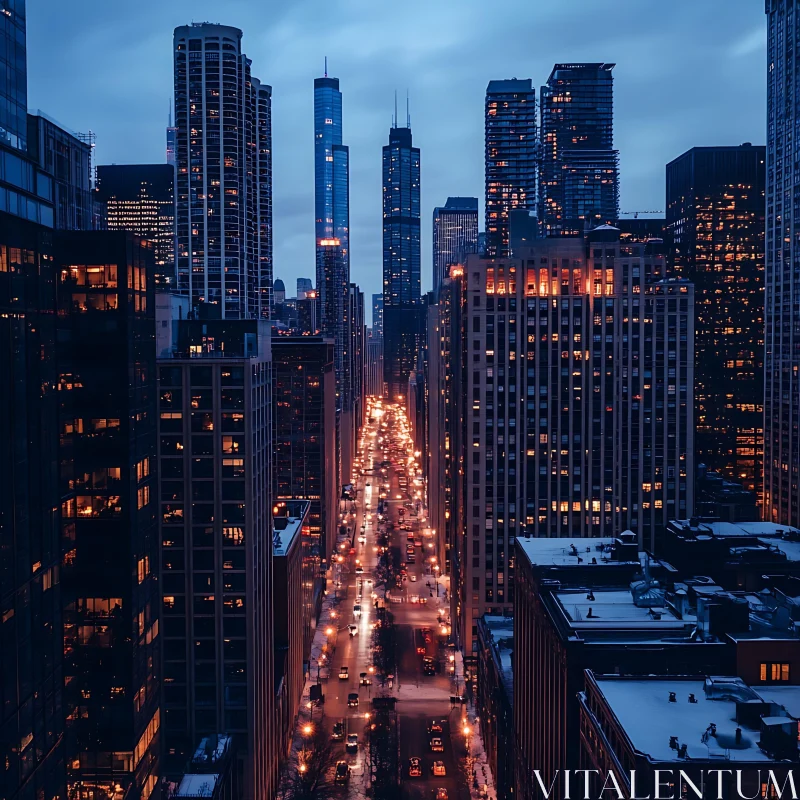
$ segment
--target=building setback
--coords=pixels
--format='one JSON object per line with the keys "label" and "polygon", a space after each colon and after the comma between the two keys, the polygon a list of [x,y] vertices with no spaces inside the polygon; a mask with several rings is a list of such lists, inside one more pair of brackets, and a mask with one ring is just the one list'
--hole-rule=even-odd
{"label": "building setback", "polygon": [[159,651],[161,610],[158,591],[157,452],[155,350],[154,258],[152,245],[125,231],[107,232],[58,232],[55,239],[55,257],[58,268],[59,334],[56,350],[59,364],[61,517],[63,556],[62,588],[63,596],[67,795],[78,796],[90,785],[105,796],[149,798],[159,779],[161,711]]}
{"label": "building setback", "polygon": [[796,423],[800,400],[800,351],[797,346],[798,301],[800,282],[800,247],[796,240],[800,219],[796,218],[800,194],[800,168],[794,155],[794,139],[800,108],[800,53],[794,46],[800,27],[795,5],[791,0],[766,0],[768,39],[767,103],[765,299],[765,344],[764,373],[766,377],[764,400],[764,519],[800,528],[800,428]]}
{"label": "building setback", "polygon": [[764,277],[765,147],[746,144],[738,147],[696,147],[666,165],[666,199],[670,275],[690,279],[695,287],[695,461],[741,483],[761,499],[763,467],[763,394]]}
{"label": "building setback", "polygon": [[269,318],[272,301],[272,173],[271,88],[251,75],[251,62],[241,50],[242,31],[231,27],[200,22],[174,29],[174,71],[176,147],[176,245],[177,291],[189,297],[192,308],[202,302],[220,305],[223,318]]}
{"label": "building setback", "polygon": [[203,306],[198,319],[179,320],[172,355],[159,358],[159,427],[161,558],[163,603],[164,743],[171,765],[182,766],[200,738],[223,730],[233,736],[246,798],[265,800],[274,796],[277,778],[277,728],[272,614],[271,451],[271,363],[269,326],[265,320],[217,320],[220,308]]}
{"label": "building setback", "polygon": [[510,213],[516,209],[534,209],[536,200],[537,163],[536,159],[537,137],[535,92],[530,79],[491,80],[487,87],[485,99],[485,225],[487,257],[507,257],[510,253]]}
{"label": "building setback", "polygon": [[555,64],[540,96],[541,114],[538,216],[544,234],[550,235],[562,232],[578,231],[601,224],[614,224],[618,217],[619,190],[618,185],[618,151],[613,148],[613,64],[597,63]]}
{"label": "building setback", "polygon": [[433,270],[433,292],[437,293],[442,282],[449,274],[449,268],[464,261],[466,254],[478,252],[478,199],[469,197],[448,197],[444,207],[436,207],[433,212],[433,256],[432,260]]}
{"label": "building setback", "polygon": [[106,226],[109,230],[129,230],[154,244],[156,270],[155,281],[156,287],[175,290],[175,270],[174,253],[175,235],[174,198],[173,191],[175,170],[171,164],[147,164],[119,165],[98,165],[96,196],[104,211]]}

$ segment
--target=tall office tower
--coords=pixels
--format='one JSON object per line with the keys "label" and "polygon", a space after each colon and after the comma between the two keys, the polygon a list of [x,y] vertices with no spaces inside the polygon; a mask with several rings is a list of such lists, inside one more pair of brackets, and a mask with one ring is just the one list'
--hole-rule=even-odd
{"label": "tall office tower", "polygon": [[383,322],[384,306],[382,294],[372,294],[372,338],[378,339],[382,339],[384,334],[384,326]]}
{"label": "tall office tower", "polygon": [[586,226],[593,227],[599,224],[613,224],[618,216],[618,151],[613,148],[613,64],[597,63],[555,64],[540,97],[540,157],[538,214],[544,235],[583,231]]}
{"label": "tall office tower", "polygon": [[383,271],[384,368],[385,380],[391,398],[406,397],[408,378],[416,363],[420,330],[419,305],[421,292],[420,255],[420,149],[413,146],[410,122],[405,128],[396,127],[396,119],[389,136],[389,144],[383,147]]}
{"label": "tall office tower", "polygon": [[[60,375],[55,354],[57,310],[56,294],[57,272],[53,259],[52,233],[46,227],[0,212],[0,363],[4,375],[0,388],[0,506],[0,625],[0,796],[13,800],[43,796],[48,798],[65,796],[62,605],[59,467],[58,388],[68,390],[70,375]],[[0,14],[0,29],[8,25]]]}
{"label": "tall office tower", "polygon": [[109,230],[127,229],[154,244],[155,264],[154,280],[157,287],[175,288],[174,239],[174,168],[168,164],[114,165],[97,166],[97,199],[105,208],[106,225]]}
{"label": "tall office tower", "polygon": [[158,784],[161,714],[159,646],[160,604],[158,587],[157,454],[154,294],[152,280],[153,247],[129,232],[59,232],[55,238],[59,302],[57,357],[59,362],[61,526],[64,553],[61,580],[64,603],[64,712],[66,719],[67,796],[81,798],[91,786],[96,796],[149,798]]}
{"label": "tall office tower", "polygon": [[796,239],[798,225],[796,204],[800,201],[800,167],[795,160],[795,130],[800,114],[800,89],[799,54],[794,45],[800,26],[795,2],[788,0],[767,0],[765,5],[768,25],[766,237],[765,278],[765,374],[766,378],[764,420],[764,519],[800,527],[800,431],[796,423],[800,399],[800,353],[797,348],[797,320],[800,316],[800,249]]}
{"label": "tall office tower", "polygon": [[93,230],[92,183],[92,152],[94,144],[94,133],[84,134],[70,132],[40,111],[28,116],[28,155],[39,167],[51,176],[53,183],[53,200],[55,208],[55,228],[63,230]]}
{"label": "tall office tower", "polygon": [[[275,500],[308,499],[311,503],[308,520],[313,550],[329,564],[336,538],[338,491],[336,480],[336,401],[332,341],[318,336],[273,336],[272,346],[273,394],[273,471]],[[319,586],[315,586],[315,605],[319,598]]]}
{"label": "tall office tower", "polygon": [[18,0],[8,5],[0,19],[0,38],[3,42],[0,65],[3,78],[0,82],[0,97],[3,101],[0,105],[0,142],[7,147],[25,151],[27,135],[27,69],[26,46],[26,15],[25,0]]}
{"label": "tall office tower", "polygon": [[222,319],[269,317],[272,301],[272,183],[271,88],[251,76],[251,62],[241,50],[242,32],[237,28],[204,23],[198,23],[174,29],[176,160],[176,233],[177,291],[189,297],[193,307],[202,302],[221,305]]}
{"label": "tall office tower", "polygon": [[478,244],[478,199],[469,197],[448,197],[444,207],[436,207],[433,212],[433,290],[435,294],[443,280],[448,276],[450,266],[463,263],[466,255],[477,252]]}
{"label": "tall office tower", "polygon": [[170,109],[168,123],[166,130],[166,163],[174,167],[175,167],[176,161],[177,128],[173,125],[172,116],[172,100],[170,100]]}
{"label": "tall office tower", "polygon": [[738,147],[694,147],[666,166],[667,236],[671,248],[670,261],[675,276],[687,278],[695,285],[695,460],[761,496],[763,475],[764,315],[765,147],[746,144]]}
{"label": "tall office tower", "polygon": [[365,396],[383,397],[384,393],[383,340],[370,335],[367,341],[366,346],[365,381]]}
{"label": "tall office tower", "polygon": [[297,278],[296,293],[297,300],[303,300],[307,298],[308,293],[313,291],[313,284],[311,279],[307,278]]}
{"label": "tall office tower", "polygon": [[262,320],[207,319],[201,306],[201,318],[178,321],[175,347],[170,357],[159,359],[160,502],[164,696],[164,750],[172,764],[182,767],[202,737],[224,731],[233,736],[247,798],[266,800],[275,796],[277,768],[273,637],[271,607],[272,535],[270,528],[271,492],[271,375],[269,322]]}
{"label": "tall office tower", "polygon": [[[681,279],[663,280],[664,242],[620,246],[618,229],[603,225],[585,237],[552,237],[540,240],[519,258],[490,260],[470,255],[464,268],[460,342],[450,342],[451,358],[461,358],[462,386],[453,390],[465,400],[461,450],[465,520],[451,543],[459,569],[454,589],[461,605],[456,616],[457,635],[469,654],[475,643],[474,627],[482,614],[507,612],[513,601],[512,543],[520,535],[563,537],[612,536],[629,527],[651,551],[669,520],[693,513],[693,296],[691,284]],[[461,513],[450,505],[451,518]]]}
{"label": "tall office tower", "polygon": [[[334,238],[339,239],[349,280],[349,148],[342,144],[342,95],[339,89],[339,79],[327,77],[327,63],[325,76],[314,80],[315,176],[315,237],[317,242]],[[321,271],[324,267],[322,253],[318,250],[317,263],[317,288],[322,284]]]}
{"label": "tall office tower", "polygon": [[518,208],[534,209],[536,201],[537,164],[536,159],[537,135],[535,94],[531,79],[491,80],[487,87],[485,99],[485,212],[486,256],[491,257],[506,257],[509,253],[509,212]]}

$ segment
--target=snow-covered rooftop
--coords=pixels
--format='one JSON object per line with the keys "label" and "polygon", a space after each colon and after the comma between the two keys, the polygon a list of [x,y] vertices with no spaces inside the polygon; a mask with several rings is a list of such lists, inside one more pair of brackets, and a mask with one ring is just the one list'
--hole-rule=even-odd
{"label": "snow-covered rooftop", "polygon": [[615,541],[612,537],[598,538],[583,538],[578,536],[569,538],[556,538],[538,537],[534,538],[518,537],[516,543],[532,565],[543,566],[566,566],[584,564],[591,564],[594,557],[598,564],[610,563],[615,564],[620,563],[612,559],[612,549]]}
{"label": "snow-covered rooftop", "polygon": [[294,538],[300,534],[302,523],[301,518],[289,517],[286,528],[274,530],[273,553],[275,557],[286,556],[290,549]]}
{"label": "snow-covered rooftop", "polygon": [[[750,702],[771,701],[774,687],[758,687],[750,689],[736,678],[716,678],[708,679],[731,688],[731,693],[724,690],[706,695],[706,681],[695,679],[635,679],[595,676],[596,681],[610,708],[626,732],[636,750],[658,761],[681,761],[676,747],[671,746],[670,737],[677,737],[677,745],[687,745],[686,756],[691,759],[725,759],[733,761],[770,761],[775,759],[759,748],[760,730],[754,730],[737,721],[737,705],[734,697],[738,694],[741,700]],[[794,722],[789,718],[783,717],[776,722]],[[670,702],[670,692],[675,694],[675,702]],[[694,695],[695,702],[689,702],[689,694]],[[780,716],[780,709],[773,707],[774,713]],[[737,726],[741,731],[737,742]],[[710,727],[717,726],[714,733]]]}
{"label": "snow-covered rooftop", "polygon": [[513,618],[491,615],[484,615],[482,619],[494,645],[494,649],[500,663],[504,685],[509,695],[509,699],[513,698],[513,674],[512,665],[513,643]]}

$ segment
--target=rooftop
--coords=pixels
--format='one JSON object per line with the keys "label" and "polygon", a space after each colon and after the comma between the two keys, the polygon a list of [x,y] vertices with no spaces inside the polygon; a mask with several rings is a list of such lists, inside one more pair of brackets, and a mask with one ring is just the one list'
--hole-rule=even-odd
{"label": "rooftop", "polygon": [[306,500],[287,500],[278,502],[277,507],[286,506],[286,516],[273,516],[274,531],[273,542],[273,557],[285,557],[291,549],[293,543],[301,534],[302,526],[310,506],[310,502]]}
{"label": "rooftop", "polygon": [[752,560],[758,553],[763,556],[771,553],[789,561],[800,561],[800,529],[785,525],[762,521],[739,522],[685,520],[672,520],[669,527],[678,538],[688,541],[701,543],[716,541],[730,546],[730,555]]}
{"label": "rooftop", "polygon": [[[800,687],[779,687],[791,690],[784,693],[774,691],[778,687],[758,687],[754,690],[737,678],[726,677],[694,678],[662,678],[634,679],[616,676],[594,676],[597,686],[636,750],[656,761],[684,761],[688,759],[724,759],[732,761],[775,761],[775,754],[766,752],[762,747],[768,746],[772,732],[787,731],[796,751],[797,722],[782,704],[784,700],[796,709],[800,696]],[[685,759],[679,749],[685,746]]]}
{"label": "rooftop", "polygon": [[171,796],[174,798],[197,798],[212,797],[217,784],[220,778],[219,774],[187,774],[184,775],[176,792]]}
{"label": "rooftop", "polygon": [[[569,566],[615,564],[625,561],[638,564],[639,559],[638,548],[633,541],[629,550],[620,552],[617,539],[611,538],[583,538],[579,537],[567,538],[531,538],[517,537],[516,542],[519,549],[533,566]],[[615,557],[615,553],[624,557]]]}
{"label": "rooftop", "polygon": [[513,645],[513,618],[493,615],[483,615],[481,621],[491,641],[492,648],[501,670],[503,682],[509,701],[513,702],[513,671],[512,667]]}

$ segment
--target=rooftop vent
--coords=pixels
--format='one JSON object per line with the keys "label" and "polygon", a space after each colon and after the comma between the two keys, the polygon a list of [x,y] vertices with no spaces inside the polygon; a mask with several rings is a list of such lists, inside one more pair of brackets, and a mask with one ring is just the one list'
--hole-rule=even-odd
{"label": "rooftop vent", "polygon": [[669,702],[672,703],[676,703],[677,701],[676,692],[670,690],[669,695]]}

